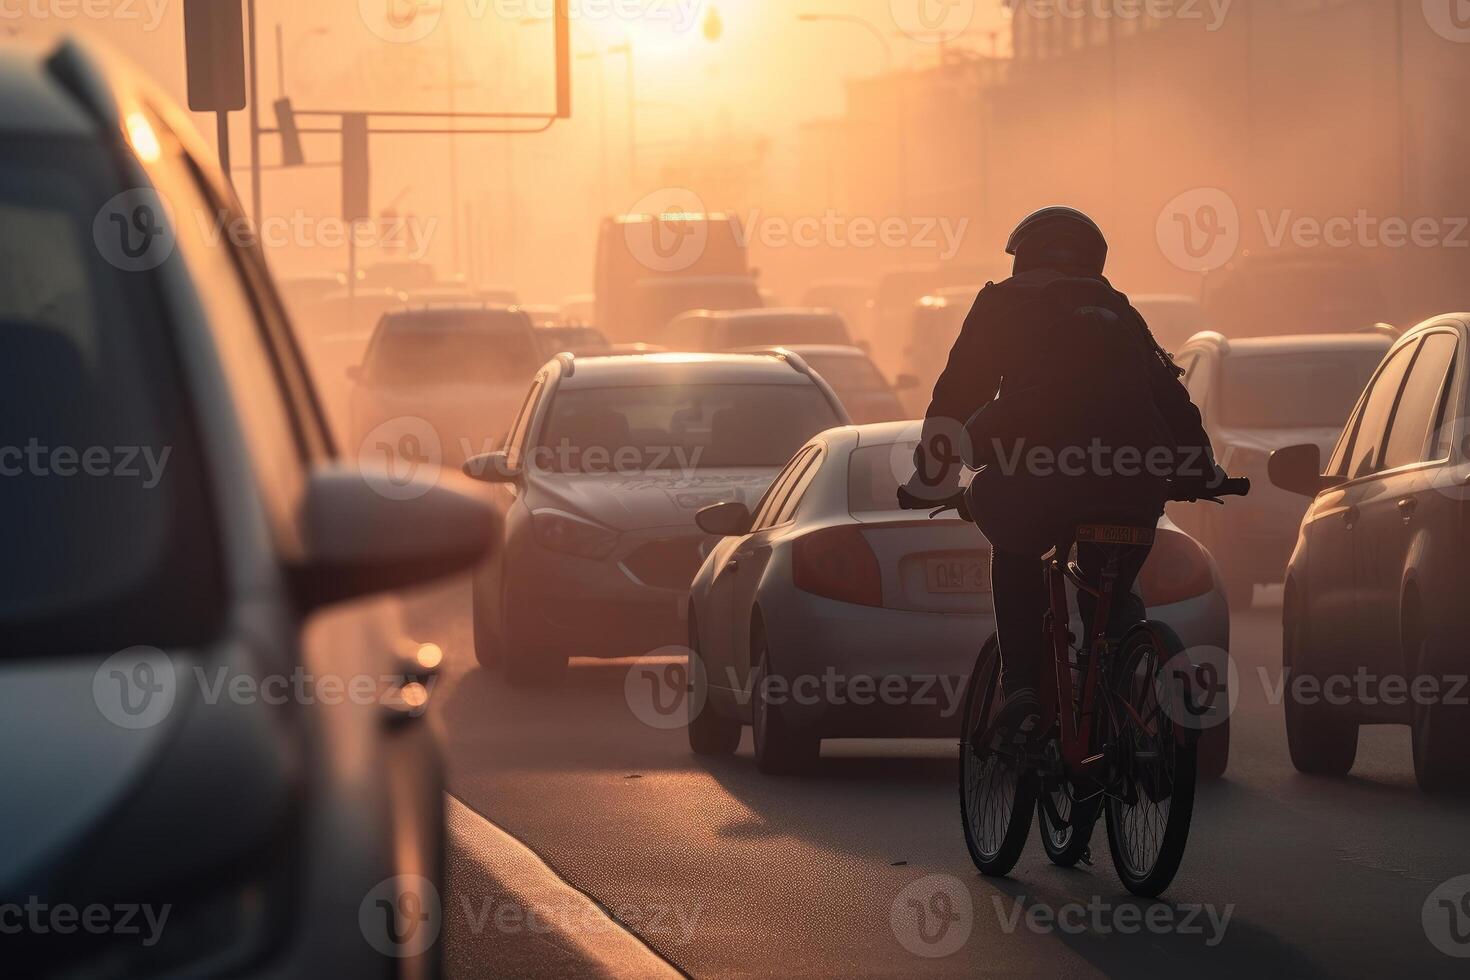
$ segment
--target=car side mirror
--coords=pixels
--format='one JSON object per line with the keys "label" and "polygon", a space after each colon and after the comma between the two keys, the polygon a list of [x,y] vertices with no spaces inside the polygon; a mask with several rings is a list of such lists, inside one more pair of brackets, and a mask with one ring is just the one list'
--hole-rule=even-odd
{"label": "car side mirror", "polygon": [[510,484],[519,483],[523,474],[519,469],[511,466],[508,453],[502,449],[493,452],[476,455],[466,460],[461,469],[464,475],[479,482],[493,484]]}
{"label": "car side mirror", "polygon": [[451,472],[425,467],[405,481],[386,469],[360,469],[337,465],[316,470],[309,476],[300,508],[302,553],[288,564],[292,592],[300,606],[308,610],[356,598],[428,583],[474,567],[486,556],[499,534],[500,518],[494,506],[468,490],[452,486],[461,479]]}
{"label": "car side mirror", "polygon": [[732,537],[745,535],[751,530],[752,516],[746,504],[735,502],[726,502],[702,508],[696,515],[696,525],[707,533],[723,537]]}
{"label": "car side mirror", "polygon": [[1315,443],[1289,447],[1274,451],[1268,460],[1268,475],[1272,483],[1279,488],[1298,495],[1314,497],[1341,482],[1337,477],[1324,476],[1321,472],[1321,450]]}
{"label": "car side mirror", "polygon": [[896,377],[894,385],[895,390],[902,391],[911,390],[919,388],[921,384],[919,378],[911,374],[901,374]]}

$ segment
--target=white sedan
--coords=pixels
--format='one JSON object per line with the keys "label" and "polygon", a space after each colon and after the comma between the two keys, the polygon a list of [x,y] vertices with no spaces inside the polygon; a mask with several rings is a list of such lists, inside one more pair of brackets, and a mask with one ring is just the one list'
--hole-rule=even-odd
{"label": "white sedan", "polygon": [[[744,724],[752,726],[756,763],[765,773],[798,772],[818,758],[823,738],[958,737],[965,682],[982,645],[994,630],[989,543],[977,528],[949,514],[938,519],[896,509],[896,488],[910,476],[919,423],[901,422],[832,429],[813,438],[796,454],[753,511],[741,503],[720,504],[700,512],[700,528],[721,537],[693,581],[690,603],[689,744],[697,755],[729,755],[737,749]],[[1164,518],[1153,553],[1138,583],[1152,617],[1170,624],[1190,651],[1229,651],[1228,610],[1213,561],[1205,550]],[[1215,723],[1202,741],[1201,774],[1223,772],[1228,748],[1228,724]]]}

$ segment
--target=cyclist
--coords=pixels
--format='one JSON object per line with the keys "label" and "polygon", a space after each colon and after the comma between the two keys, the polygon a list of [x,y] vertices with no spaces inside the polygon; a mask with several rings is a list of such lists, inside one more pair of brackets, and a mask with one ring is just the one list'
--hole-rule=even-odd
{"label": "cyclist", "polygon": [[[1006,702],[1023,712],[1037,700],[1044,643],[1040,623],[1049,604],[1041,559],[1086,520],[1152,527],[1162,514],[1171,479],[1213,488],[1222,478],[1198,413],[1181,381],[1182,372],[1154,339],[1142,317],[1103,275],[1109,246],[1097,224],[1080,210],[1051,206],[1031,214],[1016,227],[1006,249],[1014,258],[1013,277],[981,291],[937,383],[916,454],[916,475],[899,493],[903,507],[935,506],[958,495],[964,460],[981,468],[963,497],[963,514],[981,527],[992,544],[992,582]],[[1125,625],[1143,620],[1145,612],[1130,591],[1149,550],[1136,547],[1120,572],[1114,595],[1127,596],[1136,608],[1117,610],[1109,622]],[[1078,558],[1085,574],[1095,577],[1103,561],[1099,546],[1082,546]],[[1081,596],[1083,618],[1090,617],[1090,597]]]}

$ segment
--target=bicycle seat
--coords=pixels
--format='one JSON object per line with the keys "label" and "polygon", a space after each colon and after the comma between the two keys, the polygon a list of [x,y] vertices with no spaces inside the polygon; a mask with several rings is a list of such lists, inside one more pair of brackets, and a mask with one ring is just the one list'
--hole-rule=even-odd
{"label": "bicycle seat", "polygon": [[1156,527],[1150,527],[1104,524],[1086,524],[1077,526],[1076,541],[1080,543],[1140,547],[1153,546],[1156,535]]}

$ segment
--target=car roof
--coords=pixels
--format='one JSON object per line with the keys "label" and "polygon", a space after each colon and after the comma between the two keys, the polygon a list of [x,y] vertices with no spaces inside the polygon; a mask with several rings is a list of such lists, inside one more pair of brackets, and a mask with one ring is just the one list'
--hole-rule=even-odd
{"label": "car roof", "polygon": [[811,308],[790,307],[786,308],[760,308],[743,310],[725,311],[697,310],[684,315],[737,322],[756,322],[770,320],[815,319],[838,319],[841,315],[832,310],[824,308]]}
{"label": "car roof", "polygon": [[99,135],[99,124],[49,69],[45,52],[27,43],[7,43],[0,51],[0,131],[58,136],[84,137]]}
{"label": "car roof", "polygon": [[1246,338],[1227,341],[1227,357],[1277,356],[1290,354],[1354,350],[1386,352],[1397,339],[1381,333],[1355,333],[1346,334],[1302,335],[1260,338]]}
{"label": "car roof", "polygon": [[476,303],[438,304],[390,311],[383,315],[384,324],[397,328],[410,328],[418,325],[427,326],[439,324],[451,319],[462,322],[480,319],[502,322],[511,319],[524,322],[527,318],[519,308]]}
{"label": "car roof", "polygon": [[784,345],[756,347],[730,352],[734,353],[778,353],[782,351],[788,351],[802,358],[813,357],[845,357],[869,359],[868,353],[861,348],[849,345]]}
{"label": "car roof", "polygon": [[571,374],[564,373],[561,382],[562,389],[700,384],[813,384],[813,379],[789,362],[773,355],[660,352],[644,354],[578,357],[574,361],[575,367]]}
{"label": "car roof", "polygon": [[903,420],[852,426],[858,447],[888,446],[906,442],[918,442],[922,433],[923,420]]}

